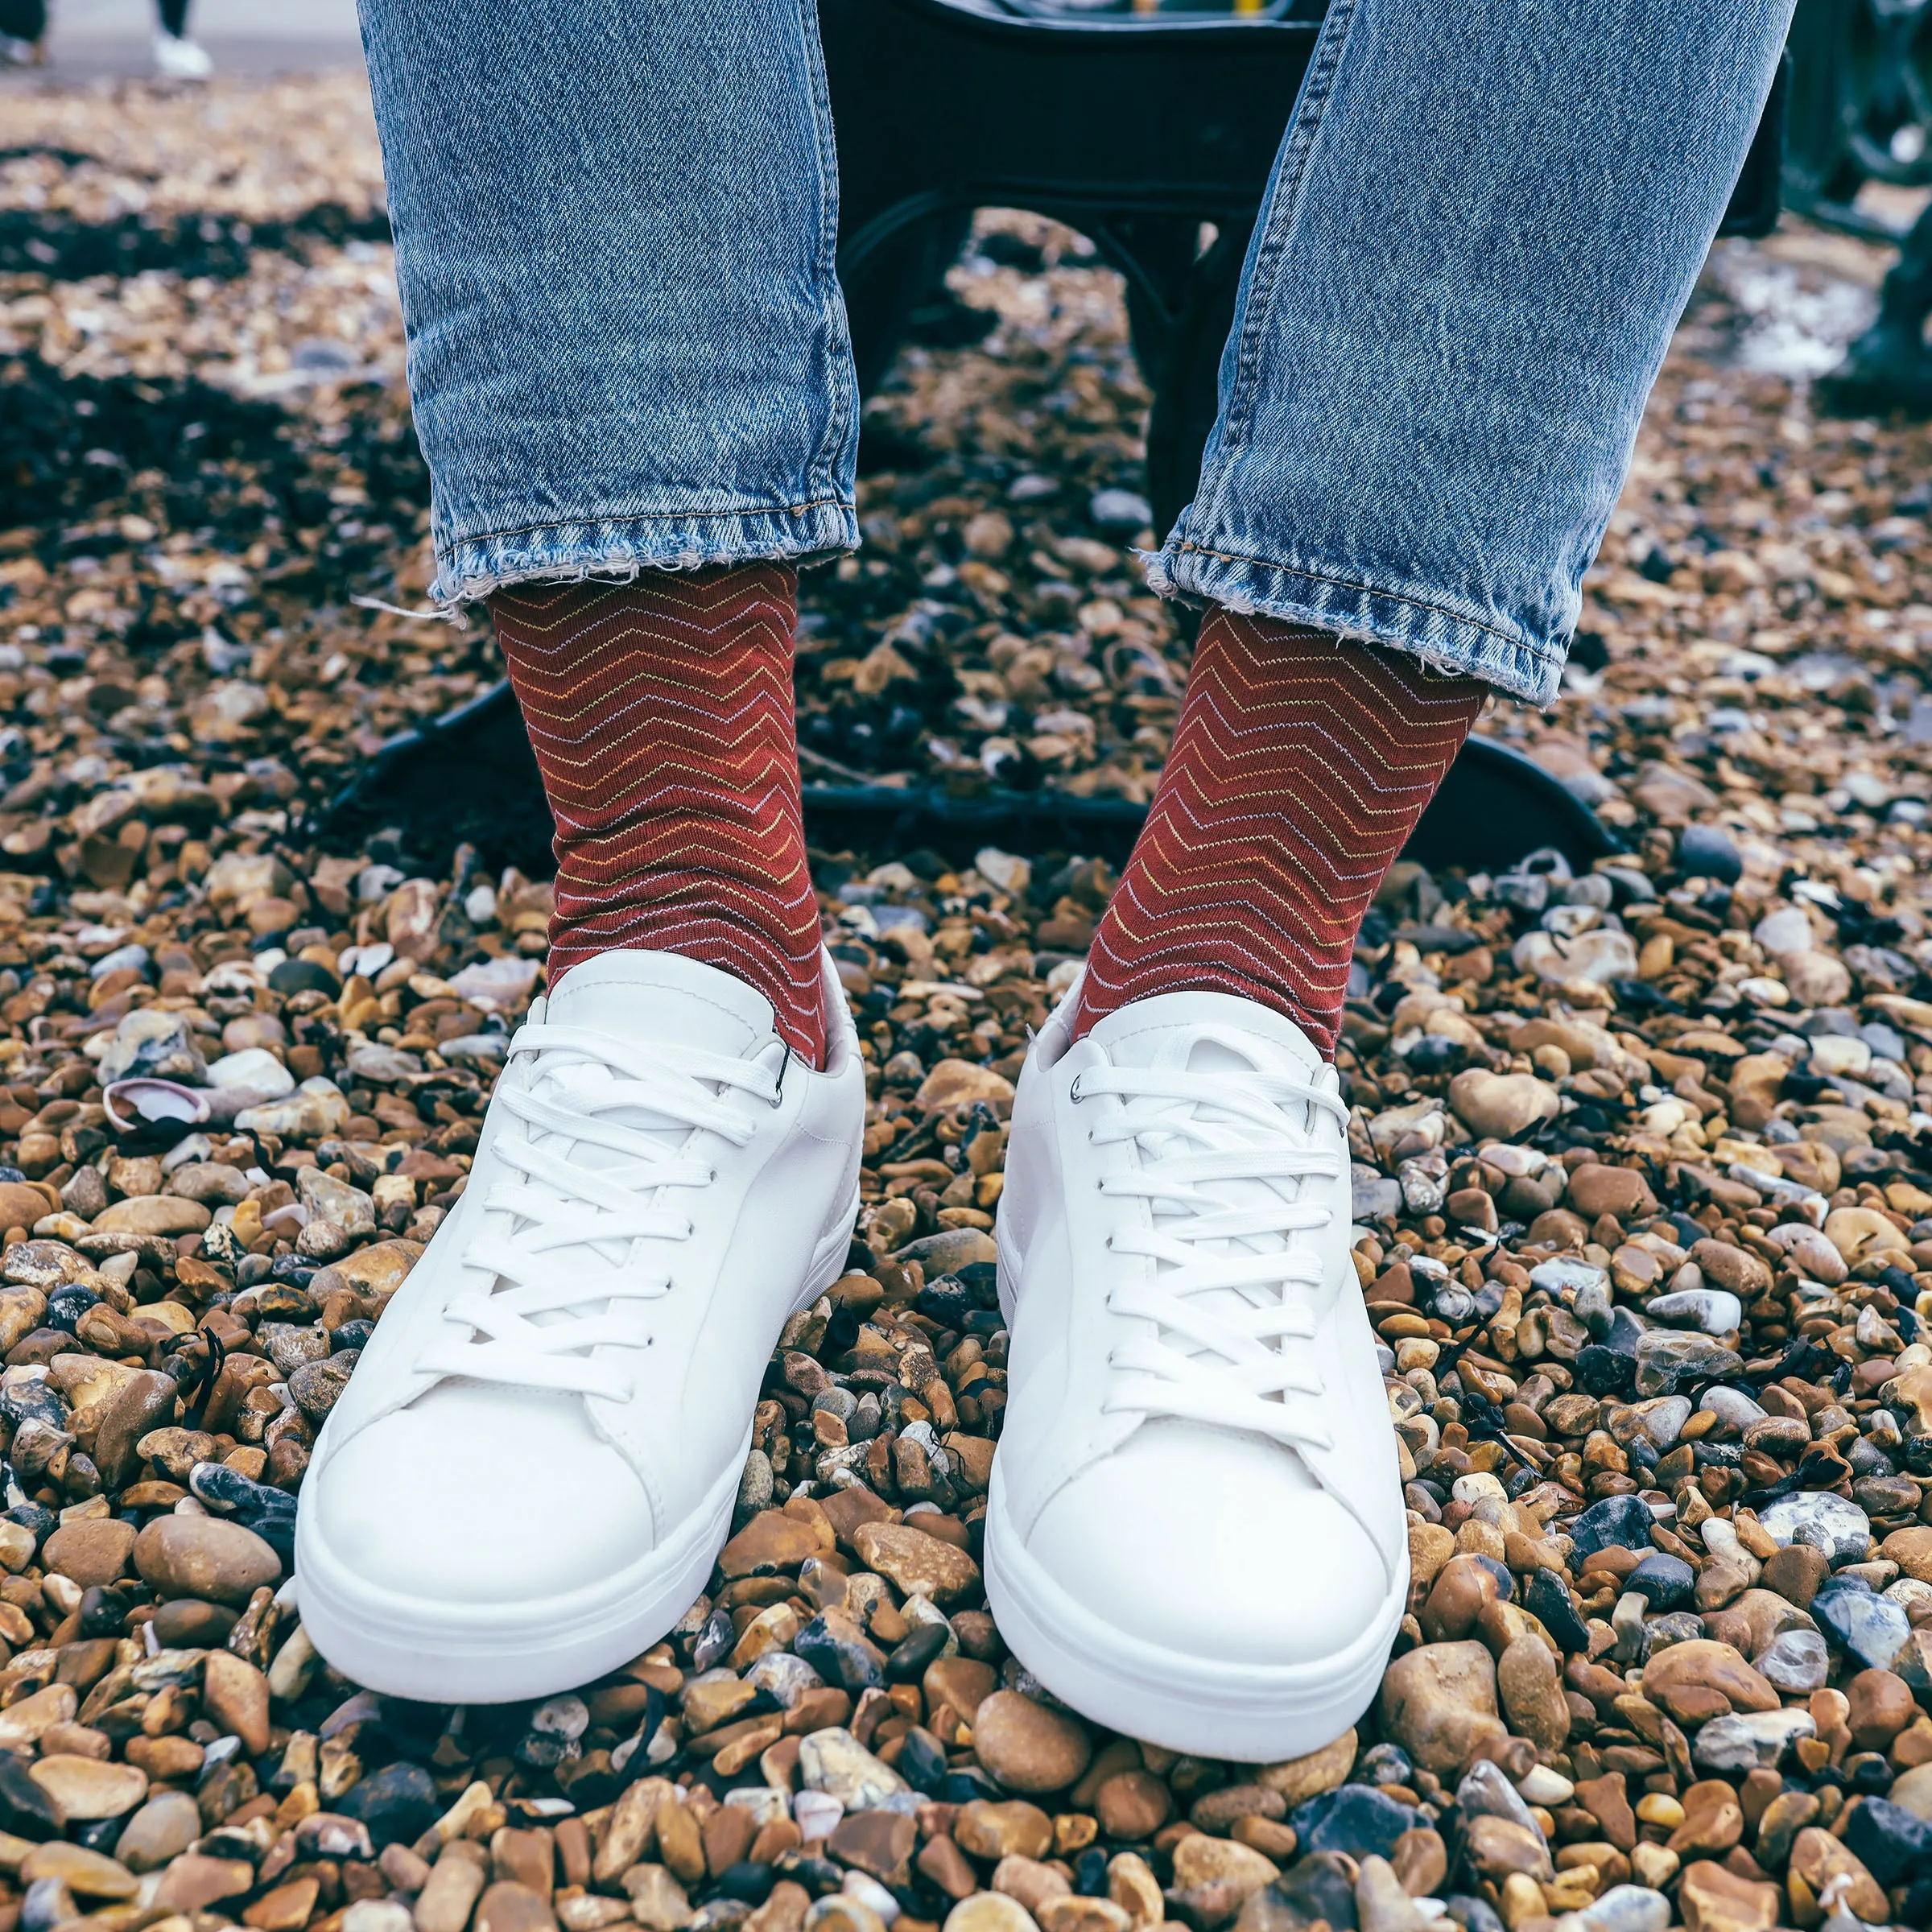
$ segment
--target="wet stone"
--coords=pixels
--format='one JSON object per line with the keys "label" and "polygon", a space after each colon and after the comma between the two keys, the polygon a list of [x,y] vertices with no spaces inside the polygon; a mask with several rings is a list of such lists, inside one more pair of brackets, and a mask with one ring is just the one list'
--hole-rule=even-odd
{"label": "wet stone", "polygon": [[1411,1810],[1368,1785],[1345,1784],[1297,1806],[1289,1818],[1303,1853],[1341,1852],[1357,1860],[1372,1855],[1391,1858],[1399,1839],[1414,1822]]}
{"label": "wet stone", "polygon": [[1653,1551],[1641,1562],[1626,1580],[1624,1588],[1641,1594],[1653,1612],[1662,1612],[1678,1609],[1690,1602],[1696,1582],[1696,1572],[1689,1563],[1664,1551]]}
{"label": "wet stone", "polygon": [[1778,1544],[1805,1543],[1818,1550],[1832,1563],[1864,1558],[1870,1542],[1870,1523],[1864,1511],[1844,1499],[1822,1490],[1780,1498],[1759,1513],[1765,1532]]}
{"label": "wet stone", "polygon": [[192,1596],[234,1605],[244,1605],[256,1588],[279,1581],[283,1565],[274,1548],[254,1532],[240,1525],[208,1517],[171,1516],[151,1522],[136,1539],[132,1559],[142,1578],[163,1595]]}
{"label": "wet stone", "polygon": [[1646,1551],[1652,1548],[1653,1517],[1648,1508],[1636,1496],[1615,1496],[1591,1505],[1577,1517],[1570,1532],[1579,1557],[1587,1557],[1612,1546]]}

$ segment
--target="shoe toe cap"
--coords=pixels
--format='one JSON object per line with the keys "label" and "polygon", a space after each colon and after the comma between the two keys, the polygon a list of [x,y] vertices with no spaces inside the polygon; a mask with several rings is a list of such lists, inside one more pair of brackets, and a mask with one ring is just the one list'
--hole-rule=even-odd
{"label": "shoe toe cap", "polygon": [[1160,1648],[1213,1661],[1265,1666],[1315,1663],[1345,1651],[1385,1613],[1392,1580],[1380,1553],[1355,1516],[1315,1482],[1293,1453],[1241,1435],[1159,1422],[1145,1425],[1125,1446],[1084,1470],[1050,1500],[1026,1541],[1029,1554],[1084,1608],[1125,1635]]}
{"label": "shoe toe cap", "polygon": [[478,1385],[445,1387],[365,1426],[331,1455],[304,1485],[303,1502],[311,1530],[332,1558],[364,1584],[412,1598],[471,1604],[506,1604],[562,1595],[605,1581],[642,1558],[654,1546],[654,1520],[650,1499],[630,1464],[592,1429],[580,1398]]}

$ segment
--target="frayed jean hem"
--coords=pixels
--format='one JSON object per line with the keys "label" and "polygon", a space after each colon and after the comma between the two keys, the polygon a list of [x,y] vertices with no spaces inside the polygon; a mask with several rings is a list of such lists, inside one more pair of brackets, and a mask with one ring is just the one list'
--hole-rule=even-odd
{"label": "frayed jean hem", "polygon": [[830,499],[770,510],[667,514],[544,525],[491,534],[437,547],[437,576],[429,591],[432,601],[447,610],[484,598],[499,589],[523,583],[597,580],[629,581],[646,571],[683,571],[758,561],[786,561],[807,566],[856,549],[860,541],[855,509],[848,501]]}
{"label": "frayed jean hem", "polygon": [[1566,650],[1562,644],[1510,634],[1450,608],[1414,595],[1208,548],[1189,540],[1174,539],[1146,560],[1150,586],[1162,597],[1222,605],[1236,613],[1265,615],[1371,642],[1413,655],[1443,673],[1480,679],[1501,692],[1541,708],[1553,702],[1558,692]]}

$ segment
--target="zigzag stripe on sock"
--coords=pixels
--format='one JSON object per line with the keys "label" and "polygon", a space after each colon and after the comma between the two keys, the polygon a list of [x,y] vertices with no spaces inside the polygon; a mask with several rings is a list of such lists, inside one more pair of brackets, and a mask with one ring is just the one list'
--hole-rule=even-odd
{"label": "zigzag stripe on sock", "polygon": [[800,810],[792,675],[797,576],[788,565],[758,564],[687,573],[650,572],[630,583],[534,584],[496,593],[489,604],[557,825],[556,907],[550,935],[551,980],[596,953],[621,948],[671,951],[734,974],[772,1001],[778,1033],[816,1066],[824,1056],[819,918],[807,868]]}
{"label": "zigzag stripe on sock", "polygon": [[1203,625],[1174,738],[1146,826],[1094,939],[1075,1028],[1077,1038],[1102,1016],[1133,999],[1179,990],[1219,990],[1257,1000],[1294,1018],[1325,1055],[1335,1050],[1354,940],[1374,894],[1478,716],[1487,687],[1476,679],[1435,677],[1406,655],[1270,619],[1214,610]]}

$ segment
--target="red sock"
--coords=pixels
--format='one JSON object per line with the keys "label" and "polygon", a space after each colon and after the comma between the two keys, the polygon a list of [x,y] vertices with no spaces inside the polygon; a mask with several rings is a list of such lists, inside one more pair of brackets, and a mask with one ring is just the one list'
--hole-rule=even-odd
{"label": "red sock", "polygon": [[650,572],[630,583],[532,584],[493,594],[489,605],[558,828],[556,900],[550,938],[552,979],[590,956],[617,948],[670,951],[734,974],[772,1001],[778,1033],[816,1066],[824,1055],[818,910],[808,873],[801,815],[792,675],[797,574],[787,565],[763,563],[688,572]]}
{"label": "red sock", "polygon": [[1355,937],[1374,894],[1478,716],[1488,687],[1477,679],[1432,675],[1410,656],[1274,620],[1213,609],[1203,624],[1173,744],[1147,820],[1092,945],[1075,1034],[1132,999],[1182,990],[1218,990],[1257,1000],[1294,1020],[1326,1055],[1335,1049]]}

